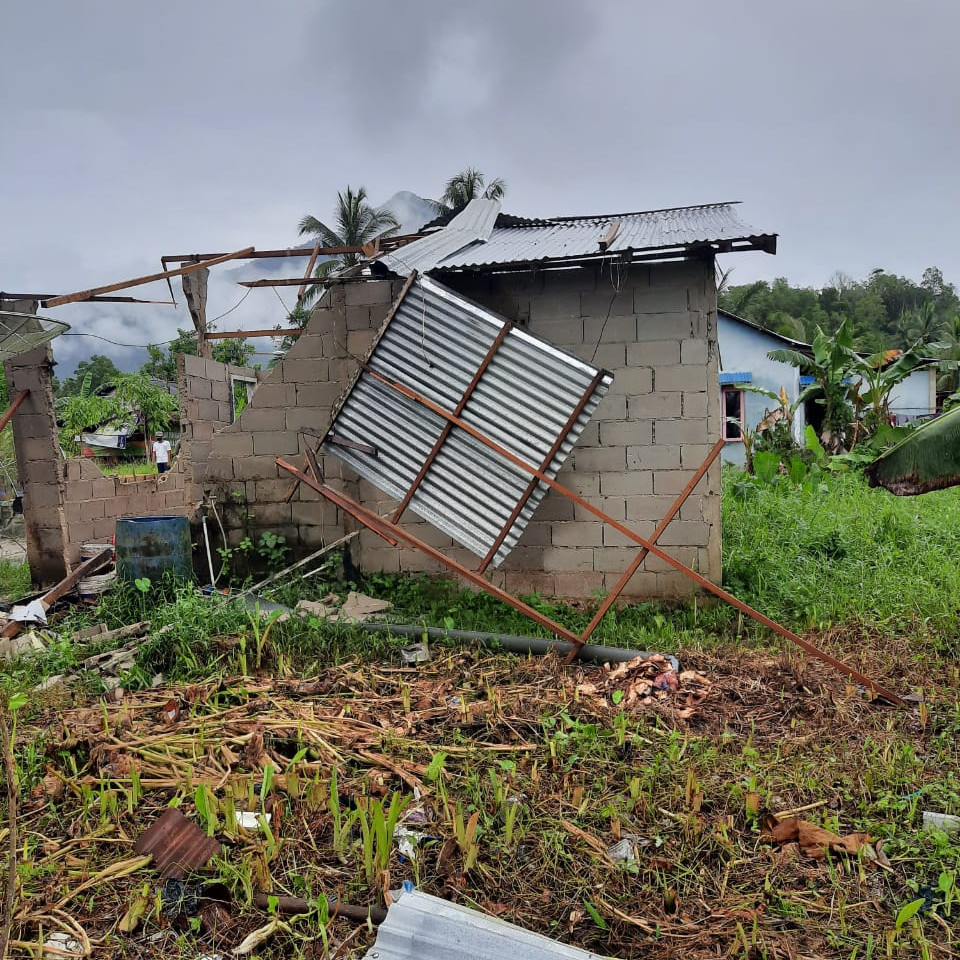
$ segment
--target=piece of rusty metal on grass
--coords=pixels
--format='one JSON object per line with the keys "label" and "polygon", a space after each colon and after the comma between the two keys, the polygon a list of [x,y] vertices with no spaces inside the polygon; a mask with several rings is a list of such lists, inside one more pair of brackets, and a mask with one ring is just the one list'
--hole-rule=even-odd
{"label": "piece of rusty metal on grass", "polygon": [[530,619],[571,643],[578,642],[575,634],[504,590],[491,583],[471,569],[449,557],[440,550],[429,545],[387,519],[381,517],[343,494],[315,481],[308,475],[278,457],[276,463],[305,483],[370,529],[386,539],[391,536],[412,546],[449,568],[472,583],[526,615]]}
{"label": "piece of rusty metal on grass", "polygon": [[[447,438],[453,430],[453,425],[447,422],[396,510],[392,519],[395,524],[400,520],[409,503]],[[501,328],[453,411],[458,415],[462,414],[480,379],[492,360],[512,326],[508,321]]]}
{"label": "piece of rusty metal on grass", "polygon": [[187,819],[178,809],[170,808],[138,838],[134,848],[136,853],[152,855],[155,867],[163,878],[183,879],[188,873],[203,868],[210,859],[220,854],[221,846],[217,840],[209,836],[195,824]]}
{"label": "piece of rusty metal on grass", "polygon": [[[541,462],[539,470],[545,472],[565,441],[571,430],[602,381],[605,375],[603,371],[597,371],[588,389],[584,392],[552,446]],[[524,491],[519,498],[513,510],[478,568],[479,573],[484,573],[500,548],[539,482],[536,477],[532,477]],[[452,428],[452,424],[448,421],[448,426]]]}
{"label": "piece of rusty metal on grass", "polygon": [[53,298],[44,302],[43,306],[47,309],[65,304],[89,300],[91,297],[161,280],[166,280],[175,276],[181,276],[208,267],[231,260],[241,258],[253,252],[254,247],[247,247],[235,252],[184,266],[176,269],[153,274],[94,288],[63,296]]}
{"label": "piece of rusty metal on grass", "polygon": [[[371,370],[372,376],[401,394],[425,406],[462,429],[480,442],[494,450],[519,468],[531,474],[622,534],[662,560],[674,569],[690,578],[699,585],[769,629],[800,647],[804,651],[838,670],[892,704],[902,705],[906,702],[901,697],[847,665],[748,605],[659,548],[650,540],[641,536],[541,471],[531,466],[492,439],[432,401],[407,387]],[[579,648],[584,643],[578,637],[572,640]]]}
{"label": "piece of rusty metal on grass", "polygon": [[[696,487],[716,458],[725,447],[726,442],[722,437],[714,445],[701,465],[673,503],[649,539],[655,544]],[[617,583],[604,599],[590,622],[579,637],[585,644],[648,556],[649,551],[645,546],[639,552]]]}
{"label": "piece of rusty metal on grass", "polygon": [[[328,897],[329,918],[342,917],[362,923],[369,921],[375,925],[382,924],[388,915],[385,908],[372,905],[368,907],[343,903],[332,897]],[[284,895],[272,895],[259,893],[254,896],[254,903],[258,908],[272,910],[275,903],[276,912],[286,915],[294,915],[308,913],[314,909],[315,903],[304,898]]]}

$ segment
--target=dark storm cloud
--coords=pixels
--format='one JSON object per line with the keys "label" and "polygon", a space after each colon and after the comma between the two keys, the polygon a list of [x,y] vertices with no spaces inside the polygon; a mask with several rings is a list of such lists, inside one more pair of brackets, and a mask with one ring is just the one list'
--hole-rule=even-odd
{"label": "dark storm cloud", "polygon": [[[780,254],[728,257],[736,282],[780,275],[819,286],[838,268],[857,277],[878,266],[916,278],[932,263],[960,282],[960,192],[954,159],[960,152],[954,48],[960,28],[960,5],[953,0],[809,0],[805,2],[581,0],[275,0],[172,0],[160,6],[105,0],[87,4],[33,0],[6,5],[0,80],[3,149],[0,176],[0,289],[72,291],[157,270],[160,254],[290,245],[304,212],[329,219],[337,189],[364,184],[375,203],[405,189],[436,197],[448,177],[469,164],[508,181],[507,209],[522,214],[579,214],[741,199],[746,222],[781,235]],[[190,322],[184,308],[85,306],[58,309],[57,317],[122,342],[165,341]],[[282,321],[284,309],[272,291],[256,291],[229,319],[256,328]],[[225,270],[211,275],[210,314],[226,311],[244,294]],[[59,355],[85,342],[75,337],[56,348]],[[145,288],[138,295],[163,298],[164,288]],[[106,352],[111,345],[91,340],[89,352]]]}

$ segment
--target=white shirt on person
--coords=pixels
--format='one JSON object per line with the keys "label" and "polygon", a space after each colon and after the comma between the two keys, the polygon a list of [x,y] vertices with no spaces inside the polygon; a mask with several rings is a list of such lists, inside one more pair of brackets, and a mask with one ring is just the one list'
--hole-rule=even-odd
{"label": "white shirt on person", "polygon": [[167,439],[153,441],[152,447],[156,464],[169,463],[171,444]]}

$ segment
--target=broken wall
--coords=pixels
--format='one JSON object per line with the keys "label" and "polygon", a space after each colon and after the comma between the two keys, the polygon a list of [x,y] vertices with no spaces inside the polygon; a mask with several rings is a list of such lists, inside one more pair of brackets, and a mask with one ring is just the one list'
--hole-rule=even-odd
{"label": "broken wall", "polygon": [[22,388],[32,391],[13,419],[19,473],[24,491],[23,503],[29,563],[35,581],[42,586],[56,583],[79,562],[83,543],[112,541],[116,520],[127,517],[174,515],[193,516],[204,491],[195,481],[194,461],[202,473],[214,432],[230,423],[233,414],[228,391],[231,375],[256,380],[264,376],[264,372],[186,356],[179,357],[178,370],[182,439],[169,472],[140,479],[104,475],[94,460],[79,457],[62,458],[52,390],[53,363],[48,346],[9,360],[6,369],[12,397]]}
{"label": "broken wall", "polygon": [[[712,259],[627,267],[583,267],[566,270],[494,274],[452,274],[440,281],[586,360],[614,372],[614,382],[558,479],[590,502],[644,535],[649,535],[705,457],[721,428],[717,384],[716,297]],[[239,421],[213,438],[205,484],[218,486],[227,498],[244,504],[228,518],[234,540],[269,528],[303,551],[340,537],[354,523],[304,484],[285,502],[293,482],[274,463],[278,455],[301,467],[308,438],[297,434],[301,428],[325,429],[334,406],[389,311],[400,284],[385,280],[334,286],[313,314],[304,334],[266,379]],[[587,598],[612,587],[638,549],[624,537],[554,491],[548,495],[516,547],[492,579],[512,591]],[[720,580],[720,467],[717,461],[660,540],[670,553],[716,582]],[[412,549],[392,547],[366,530],[350,550],[355,564],[366,570],[439,572],[446,569]],[[691,582],[652,556],[624,594],[628,597],[673,596],[691,591]],[[332,484],[385,516],[396,504],[331,457],[320,457],[321,471]],[[480,560],[408,511],[403,522],[415,535],[474,569]]]}

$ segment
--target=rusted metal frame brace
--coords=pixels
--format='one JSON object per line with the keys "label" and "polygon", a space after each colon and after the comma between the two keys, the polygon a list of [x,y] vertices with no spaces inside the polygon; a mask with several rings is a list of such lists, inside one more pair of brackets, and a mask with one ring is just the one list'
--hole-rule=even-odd
{"label": "rusted metal frame brace", "polygon": [[276,463],[367,527],[385,539],[396,538],[414,547],[460,575],[482,589],[506,603],[558,636],[572,643],[576,643],[576,635],[517,598],[486,580],[485,578],[404,530],[389,520],[385,519],[342,494],[320,483],[294,466],[277,457]]}
{"label": "rusted metal frame brace", "polygon": [[[603,378],[603,371],[598,371],[575,407],[556,440],[543,460],[539,469],[541,473],[547,470],[571,430]],[[534,476],[528,484],[503,527],[478,568],[478,572],[482,574],[486,571],[540,481]]]}
{"label": "rusted metal frame brace", "polygon": [[[406,280],[382,325],[379,336],[370,350],[371,356],[373,351],[389,325],[393,320],[400,307],[416,280],[418,275],[414,269]],[[331,417],[328,425],[320,436],[314,450],[319,452],[327,436],[333,428],[334,421],[339,410],[336,410]],[[300,479],[295,479],[288,490],[284,498],[284,502],[290,502],[298,489],[300,483]],[[347,394],[351,392],[356,383],[355,380]],[[341,404],[346,402],[346,395]]]}
{"label": "rusted metal frame brace", "polygon": [[[434,445],[396,510],[392,518],[392,523],[398,523],[423,479],[435,460],[441,448],[451,433],[454,425],[448,421],[444,426]],[[455,416],[460,416],[464,410],[476,387],[512,326],[509,322],[505,321],[471,380],[454,410]]]}
{"label": "rusted metal frame brace", "polygon": [[19,392],[0,419],[0,433],[4,430],[15,413],[27,398],[30,392],[29,388]]}
{"label": "rusted metal frame brace", "polygon": [[[721,438],[714,445],[701,465],[681,492],[650,537],[651,543],[656,543],[727,443]],[[590,622],[580,636],[580,641],[585,644],[648,556],[649,550],[644,546],[633,560],[614,587],[603,601]]]}
{"label": "rusted metal frame brace", "polygon": [[[694,582],[784,638],[794,643],[806,652],[867,687],[882,698],[893,704],[905,704],[904,700],[864,675],[833,657],[737,598],[665,552],[651,541],[641,536],[550,477],[537,470],[484,434],[432,401],[402,384],[391,381],[382,375],[371,372],[374,377],[401,394],[422,404],[454,424],[509,461],[558,491],[586,511],[609,525],[678,571],[691,578]],[[585,643],[577,636],[573,641],[579,649]]]}

